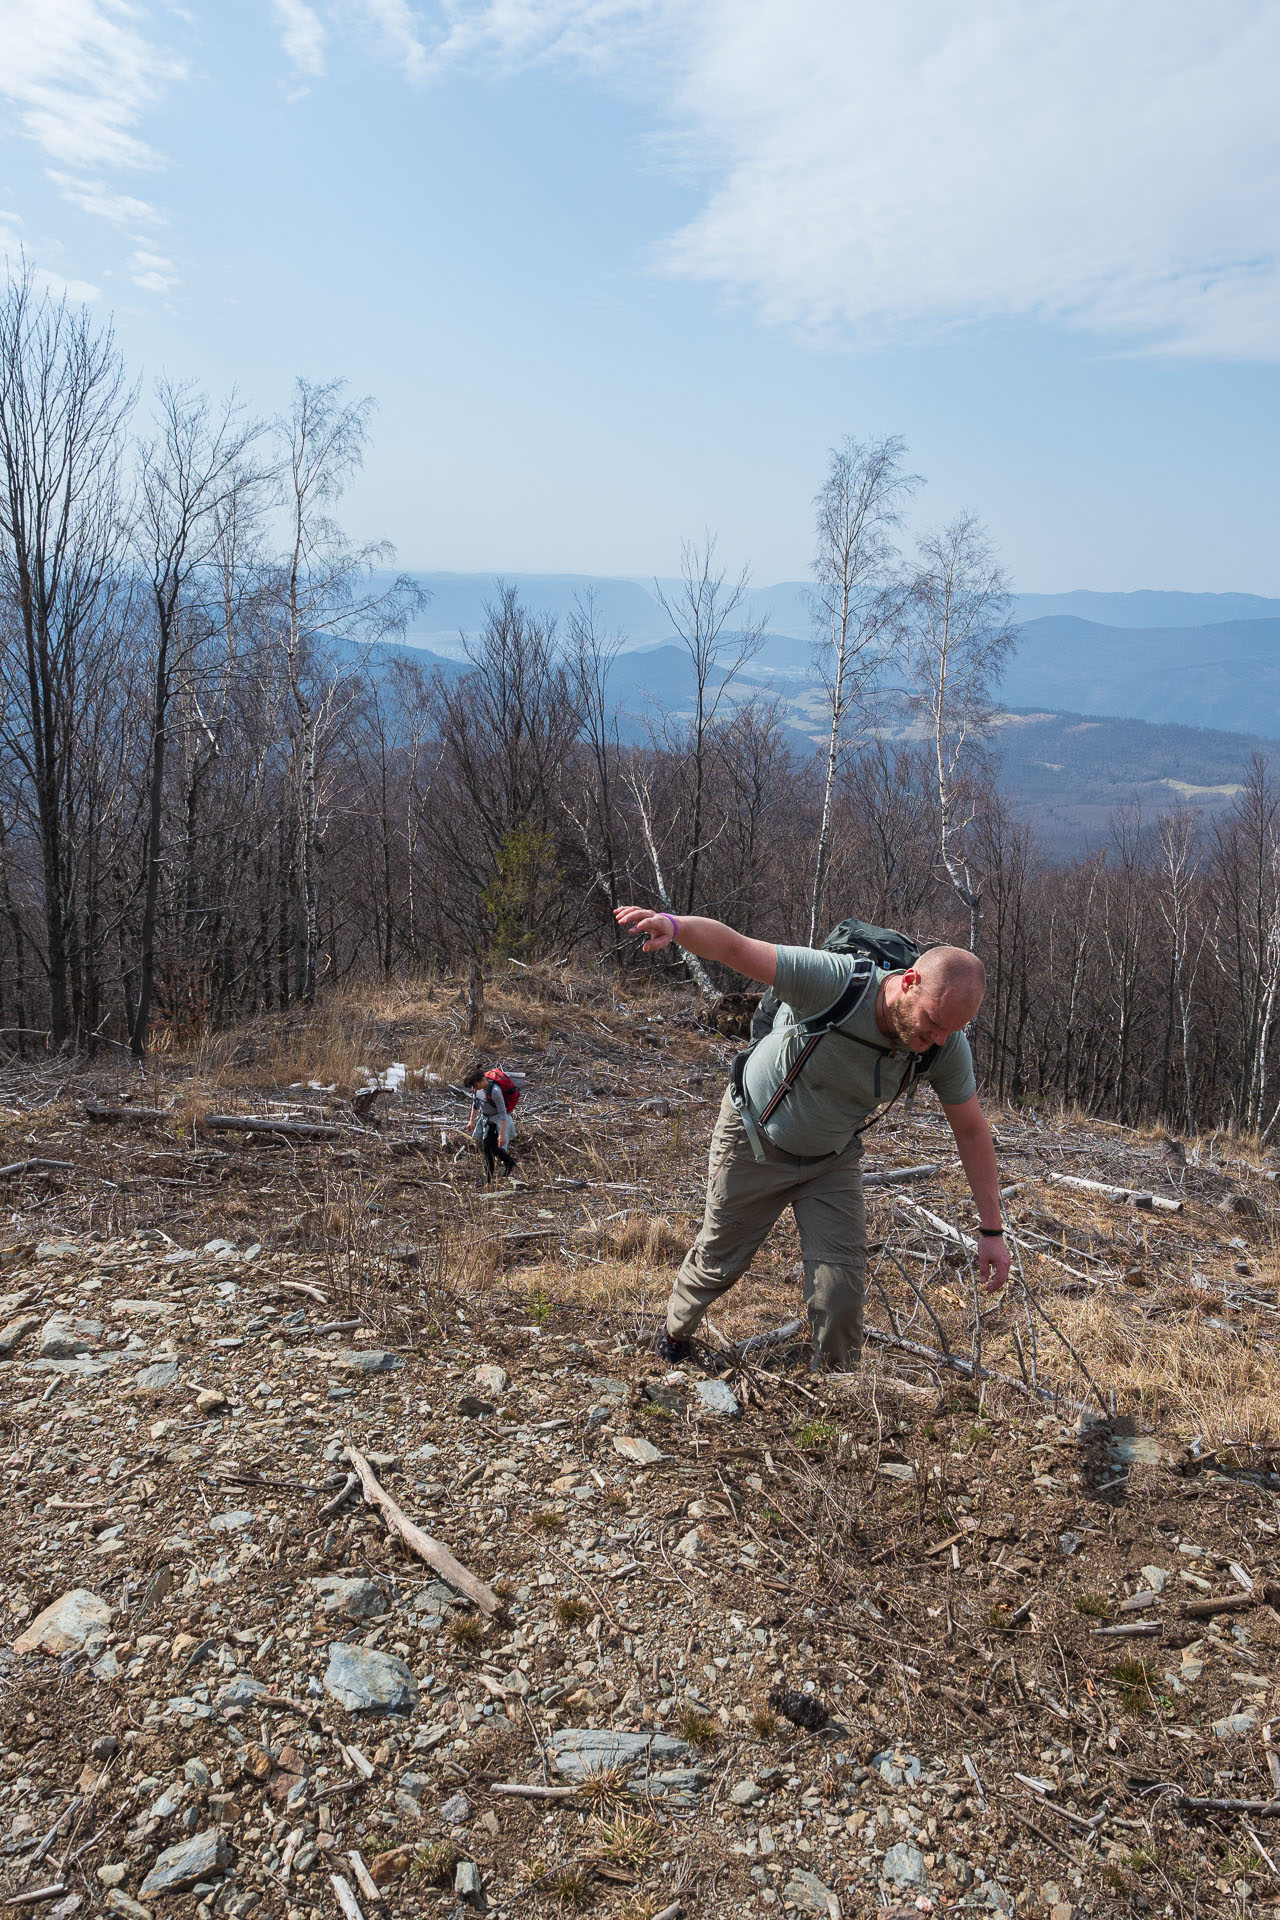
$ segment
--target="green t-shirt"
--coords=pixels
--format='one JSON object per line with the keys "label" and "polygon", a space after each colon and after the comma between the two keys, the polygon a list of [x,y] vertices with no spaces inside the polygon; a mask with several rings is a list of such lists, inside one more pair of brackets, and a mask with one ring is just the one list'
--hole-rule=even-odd
{"label": "green t-shirt", "polygon": [[[785,1152],[810,1157],[842,1150],[867,1116],[893,1098],[905,1079],[913,1055],[900,1042],[896,1049],[875,1023],[875,1002],[886,971],[874,969],[872,982],[853,1014],[820,1042],[764,1131],[770,1142]],[[781,1005],[773,1031],[757,1044],[746,1063],[744,1086],[752,1115],[758,1118],[806,1041],[792,1030],[795,1022],[831,1007],[838,998],[856,963],[851,956],[808,947],[778,946],[776,988]],[[961,1031],[946,1040],[925,1077],[945,1105],[959,1105],[975,1095],[976,1084],[969,1042]]]}

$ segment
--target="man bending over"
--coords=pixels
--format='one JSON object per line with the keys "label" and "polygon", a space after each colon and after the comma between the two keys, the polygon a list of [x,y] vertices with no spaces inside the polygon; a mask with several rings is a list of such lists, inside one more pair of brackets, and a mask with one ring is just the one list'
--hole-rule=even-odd
{"label": "man bending over", "polygon": [[[922,1056],[936,1049],[922,1073],[940,1099],[977,1207],[980,1275],[990,1293],[1007,1280],[1011,1256],[1004,1240],[994,1144],[977,1096],[971,1052],[963,1031],[981,1006],[986,983],[982,962],[967,950],[944,946],[929,949],[905,971],[890,972],[848,954],[750,939],[718,921],[621,906],[615,916],[629,930],[646,936],[643,952],[657,952],[673,943],[775,989],[782,1006],[773,1029],[750,1051],[724,1097],[711,1142],[703,1225],[676,1278],[657,1352],[671,1364],[689,1358],[691,1339],[711,1304],[735,1284],[785,1207],[791,1206],[800,1236],[815,1366],[856,1367],[862,1347],[866,1232],[860,1171],[861,1131],[902,1089]],[[814,1041],[798,1024],[830,1009],[841,1017]]]}

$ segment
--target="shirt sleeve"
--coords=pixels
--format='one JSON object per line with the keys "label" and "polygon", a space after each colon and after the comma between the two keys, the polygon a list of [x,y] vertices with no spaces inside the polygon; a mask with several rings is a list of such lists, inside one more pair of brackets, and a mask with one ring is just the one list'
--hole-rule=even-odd
{"label": "shirt sleeve", "polygon": [[854,957],[808,947],[778,945],[776,950],[777,962],[775,990],[780,1001],[791,1007],[801,1019],[829,1008],[837,999],[853,971]]}
{"label": "shirt sleeve", "polygon": [[977,1090],[971,1050],[967,1037],[962,1033],[955,1033],[945,1042],[932,1066],[924,1076],[945,1105],[960,1105],[973,1097]]}
{"label": "shirt sleeve", "polygon": [[498,1119],[504,1119],[508,1113],[503,1093],[496,1083],[489,1082],[489,1093]]}

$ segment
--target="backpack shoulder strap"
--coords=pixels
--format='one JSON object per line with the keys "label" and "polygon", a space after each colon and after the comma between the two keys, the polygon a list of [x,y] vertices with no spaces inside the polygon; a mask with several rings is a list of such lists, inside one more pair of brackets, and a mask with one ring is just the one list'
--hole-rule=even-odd
{"label": "backpack shoulder strap", "polygon": [[794,1085],[809,1058],[823,1037],[850,1017],[858,1008],[874,979],[875,967],[868,957],[860,957],[855,960],[850,976],[836,1001],[824,1010],[796,1023],[793,1031],[805,1035],[805,1042],[760,1115],[760,1124],[765,1126]]}

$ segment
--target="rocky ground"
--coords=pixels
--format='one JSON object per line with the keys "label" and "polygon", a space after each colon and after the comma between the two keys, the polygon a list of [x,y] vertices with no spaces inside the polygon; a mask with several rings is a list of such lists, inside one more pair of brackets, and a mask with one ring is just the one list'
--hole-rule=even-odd
{"label": "rocky ground", "polygon": [[[795,1241],[784,1230],[711,1330],[705,1366],[666,1373],[646,1345],[699,1198],[702,1157],[731,1043],[698,1026],[691,1001],[545,979],[490,998],[489,1050],[528,1074],[518,1181],[483,1190],[446,1085],[469,1051],[447,988],[364,1027],[373,1071],[405,1061],[404,1081],[369,1104],[352,1084],[264,1079],[261,1032],[218,1070],[177,1060],[139,1087],[122,1068],[79,1076],[9,1067],[0,1086],[7,1222],[0,1258],[0,1440],[7,1550],[0,1572],[0,1898],[14,1914],[377,1916],[397,1913],[660,1916],[995,1911],[1043,1915],[1279,1911],[1280,1536],[1277,1532],[1274,1187],[1259,1156],[1011,1112],[999,1124],[1023,1279],[1005,1302],[974,1305],[962,1184],[927,1098],[882,1129],[867,1169],[921,1175],[872,1187],[874,1342],[859,1378],[811,1377],[795,1334],[745,1347],[795,1312]],[[1063,1173],[1139,1192],[1137,1206],[1054,1178]],[[257,1117],[256,1133],[209,1129],[217,1116]]]}

